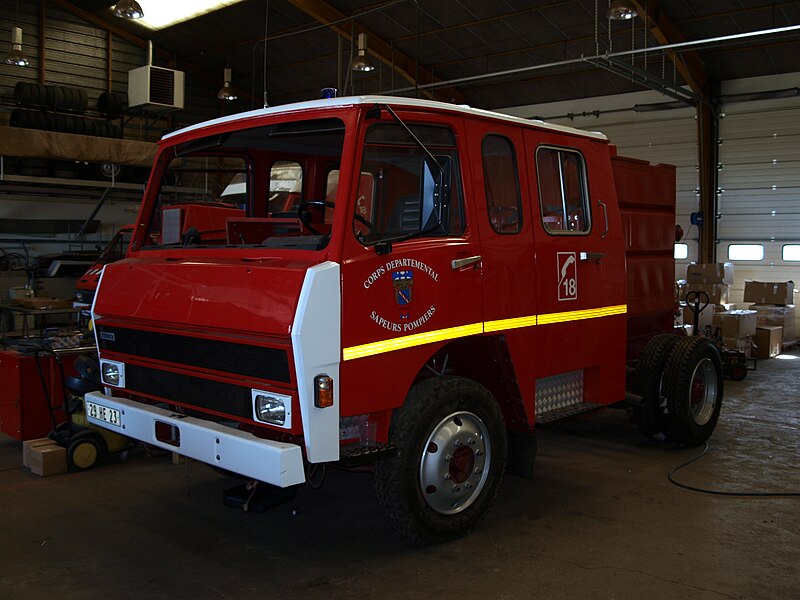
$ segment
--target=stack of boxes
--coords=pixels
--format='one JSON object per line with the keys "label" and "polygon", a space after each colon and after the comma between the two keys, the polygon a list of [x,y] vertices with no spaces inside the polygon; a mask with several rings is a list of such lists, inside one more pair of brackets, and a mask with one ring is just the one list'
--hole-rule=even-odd
{"label": "stack of boxes", "polygon": [[756,333],[756,323],[757,315],[755,310],[730,310],[722,312],[716,312],[713,317],[713,331],[721,336],[726,349],[745,353],[745,357],[751,357],[754,343],[753,337]]}
{"label": "stack of boxes", "polygon": [[[679,282],[680,299],[684,300],[690,291],[705,292],[709,298],[708,306],[701,310],[698,317],[698,327],[701,332],[708,326],[713,326],[714,313],[736,309],[735,305],[729,303],[729,294],[730,286],[733,282],[733,263],[720,263],[702,264],[692,263],[687,266],[686,282]],[[687,306],[683,308],[683,321],[685,325],[693,326],[694,320],[694,310]]]}
{"label": "stack of boxes", "polygon": [[756,353],[757,358],[771,358],[781,353],[784,344],[792,344],[796,341],[795,322],[794,285],[793,281],[781,282],[767,282],[749,281],[745,283],[744,301],[754,303],[748,307],[756,313],[756,331],[755,335]]}

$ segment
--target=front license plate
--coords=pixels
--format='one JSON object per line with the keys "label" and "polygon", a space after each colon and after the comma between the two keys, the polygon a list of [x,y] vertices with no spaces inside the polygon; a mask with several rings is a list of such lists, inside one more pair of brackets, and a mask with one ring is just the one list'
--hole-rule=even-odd
{"label": "front license plate", "polygon": [[87,416],[107,423],[118,427],[122,426],[119,410],[108,407],[88,401],[84,403]]}

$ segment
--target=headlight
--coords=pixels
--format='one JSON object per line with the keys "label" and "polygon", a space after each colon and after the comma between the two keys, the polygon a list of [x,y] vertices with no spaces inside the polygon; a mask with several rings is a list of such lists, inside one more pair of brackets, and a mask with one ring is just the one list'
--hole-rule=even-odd
{"label": "headlight", "polygon": [[125,388],[125,367],[124,363],[113,361],[101,360],[101,379],[104,384],[111,386]]}
{"label": "headlight", "polygon": [[285,428],[291,428],[291,397],[258,390],[252,390],[252,395],[254,406],[254,418],[260,421]]}

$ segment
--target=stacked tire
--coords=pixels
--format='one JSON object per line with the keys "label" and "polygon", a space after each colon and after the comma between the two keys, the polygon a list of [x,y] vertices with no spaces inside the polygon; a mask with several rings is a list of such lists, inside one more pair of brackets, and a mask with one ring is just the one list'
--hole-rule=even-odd
{"label": "stacked tire", "polygon": [[[74,134],[113,138],[121,138],[121,126],[109,122],[78,116],[86,111],[88,104],[88,97],[85,89],[65,86],[50,86],[20,81],[15,85],[14,98],[16,104],[23,108],[17,108],[12,111],[10,119],[10,126]],[[118,118],[124,108],[125,96],[103,93],[98,100],[98,110],[108,118]]]}
{"label": "stacked tire", "polygon": [[723,374],[721,358],[715,346],[707,339],[701,336],[683,338],[667,334],[653,336],[643,350],[634,376],[635,390],[641,397],[641,404],[634,408],[634,419],[642,434],[657,440],[671,440],[686,446],[696,446],[704,443],[712,434],[720,414],[723,391]]}
{"label": "stacked tire", "polygon": [[21,81],[16,83],[14,91],[14,101],[20,106],[67,112],[84,113],[88,105],[88,96],[85,89],[65,86],[51,86]]}

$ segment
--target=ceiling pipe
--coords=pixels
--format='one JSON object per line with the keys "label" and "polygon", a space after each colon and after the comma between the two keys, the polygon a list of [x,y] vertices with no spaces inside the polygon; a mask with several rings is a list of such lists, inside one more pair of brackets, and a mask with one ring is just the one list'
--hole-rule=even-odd
{"label": "ceiling pipe", "polygon": [[431,89],[481,81],[543,70],[620,57],[628,57],[645,53],[688,50],[713,45],[767,36],[780,36],[800,32],[800,25],[783,27],[740,34],[735,34],[699,40],[676,43],[597,55],[588,57],[583,56],[576,58],[530,66],[447,80],[389,90],[386,94],[400,94],[419,90]]}

